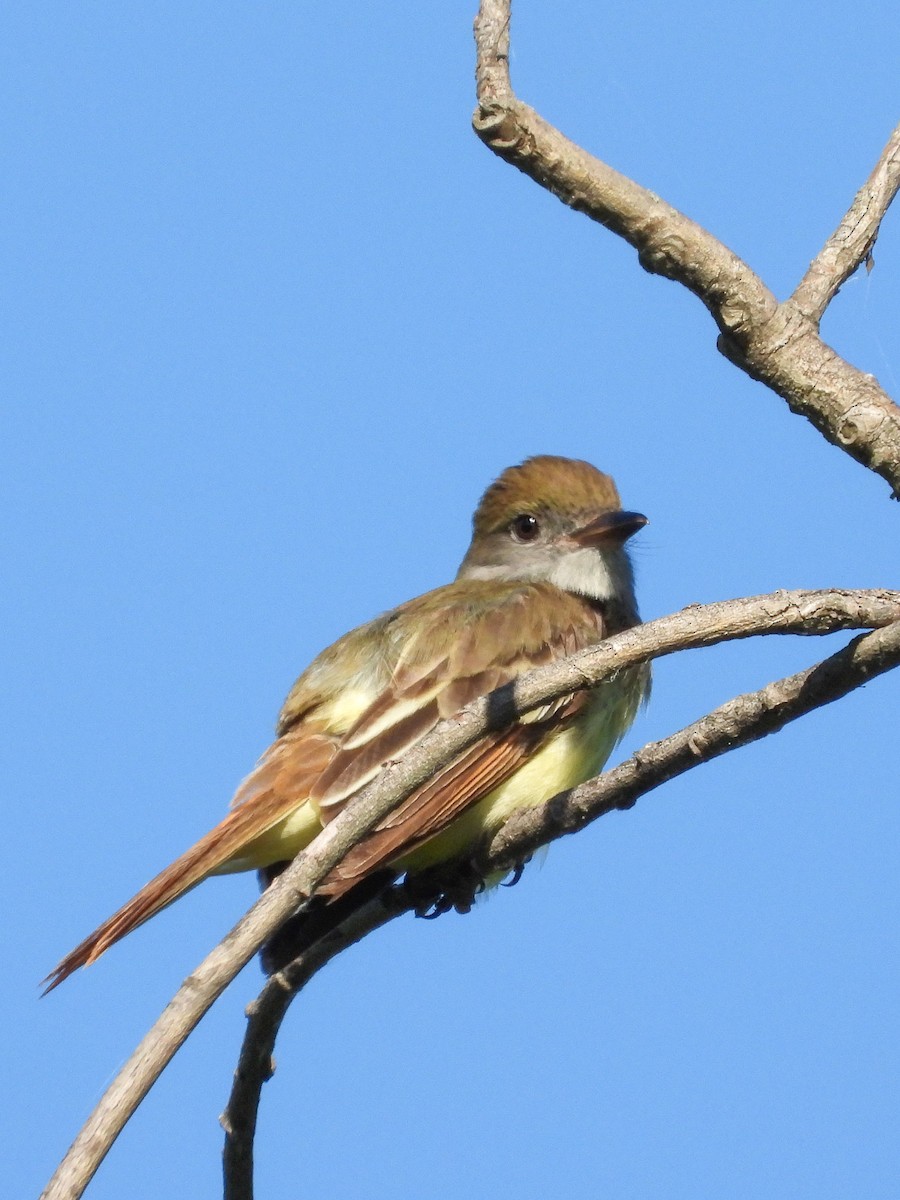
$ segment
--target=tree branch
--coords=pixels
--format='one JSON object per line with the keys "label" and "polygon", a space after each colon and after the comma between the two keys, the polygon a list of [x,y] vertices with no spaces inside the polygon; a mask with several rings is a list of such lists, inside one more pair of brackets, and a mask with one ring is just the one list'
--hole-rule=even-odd
{"label": "tree branch", "polygon": [[840,698],[900,663],[900,621],[855,639],[832,656],[800,672],[733,699],[678,732],[658,742],[648,744],[622,764],[539,807],[516,812],[491,839],[478,866],[486,871],[508,870],[546,842],[574,832],[611,811],[628,809],[642,796],[692,768],[782,729],[786,724]]}
{"label": "tree branch", "polygon": [[818,324],[828,305],[843,284],[858,268],[862,262],[869,260],[884,217],[900,186],[900,125],[892,134],[874,169],[835,231],[810,266],[791,298],[794,305],[808,318]]}
{"label": "tree branch", "polygon": [[398,885],[387,885],[383,893],[365,904],[324,936],[304,946],[290,963],[267,980],[259,995],[245,1010],[248,1020],[228,1103],[220,1120],[226,1134],[223,1152],[223,1200],[253,1200],[253,1146],[262,1087],[274,1073],[273,1052],[278,1031],[292,1001],[315,974],[338,954],[396,917],[414,907],[415,901]]}
{"label": "tree branch", "polygon": [[569,205],[607,227],[634,246],[644,269],[682,283],[703,302],[720,328],[719,349],[736,365],[783,397],[793,411],[806,417],[828,440],[891,483],[893,496],[900,498],[900,411],[871,375],[856,370],[818,337],[818,320],[836,290],[869,253],[880,222],[898,187],[898,129],[865,187],[791,299],[781,304],[750,267],[716,238],[666,202],[579,147],[514,96],[509,77],[510,0],[482,0],[475,23],[477,108],[472,121],[476,133],[490,149]]}
{"label": "tree branch", "polygon": [[[665,782],[728,751],[758,740],[817,708],[838,699],[900,663],[900,625],[900,620],[875,632],[858,637],[828,659],[752,693],[736,697],[670,737],[648,745],[619,766],[535,808],[517,811],[479,854],[478,869],[486,875],[510,869],[549,842],[580,829],[609,812],[632,807],[638,799]],[[291,1002],[318,970],[343,950],[416,904],[399,885],[391,885],[380,898],[373,900],[319,942],[305,948],[290,965],[267,981],[256,1001],[247,1009],[248,1021],[232,1091],[223,1121],[227,1132],[224,1155],[225,1200],[253,1200],[252,1148],[262,1087],[271,1075],[271,1060],[277,1033]],[[440,871],[435,871],[436,891],[440,891]]]}
{"label": "tree branch", "polygon": [[108,1150],[156,1079],[210,1006],[256,951],[292,913],[298,912],[345,853],[411,792],[485,733],[503,727],[524,712],[574,690],[595,686],[624,668],[680,650],[756,635],[776,633],[823,634],[845,629],[880,628],[900,618],[900,592],[880,590],[786,591],[703,606],[697,605],[610,638],[570,658],[529,673],[512,685],[472,703],[428,734],[400,761],[389,765],[315,838],[183,984],[99,1101],[42,1194],[43,1200],[74,1200],[81,1195]]}

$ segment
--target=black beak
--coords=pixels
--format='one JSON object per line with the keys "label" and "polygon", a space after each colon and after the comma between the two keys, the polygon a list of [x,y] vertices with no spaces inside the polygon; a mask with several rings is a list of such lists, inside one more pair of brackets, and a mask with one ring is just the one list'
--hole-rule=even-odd
{"label": "black beak", "polygon": [[580,546],[591,548],[620,547],[628,539],[649,523],[647,517],[639,513],[620,511],[612,511],[600,515],[581,528],[569,535],[570,539]]}

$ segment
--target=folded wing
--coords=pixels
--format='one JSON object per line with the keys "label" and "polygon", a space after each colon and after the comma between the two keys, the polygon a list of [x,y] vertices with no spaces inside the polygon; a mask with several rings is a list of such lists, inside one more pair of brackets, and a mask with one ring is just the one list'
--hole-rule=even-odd
{"label": "folded wing", "polygon": [[[395,663],[390,684],[345,735],[335,756],[312,788],[311,798],[325,823],[330,820],[389,762],[397,759],[440,721],[455,714],[469,702],[512,683],[523,673],[600,640],[604,633],[603,618],[595,606],[546,584],[510,584],[504,589],[493,583],[482,590],[465,584],[466,603],[459,603],[453,585],[404,607],[401,617],[409,620],[416,633],[402,639],[403,650]],[[320,887],[321,894],[338,897],[372,871],[399,860],[445,830],[468,809],[510,777],[543,743],[575,716],[587,699],[585,692],[559,698],[502,729],[492,732],[438,773],[385,818],[367,838],[354,847]]]}

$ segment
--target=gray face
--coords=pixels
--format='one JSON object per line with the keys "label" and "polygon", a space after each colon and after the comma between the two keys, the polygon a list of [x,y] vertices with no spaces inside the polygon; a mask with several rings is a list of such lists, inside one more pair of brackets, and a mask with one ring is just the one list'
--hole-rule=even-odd
{"label": "gray face", "polygon": [[633,603],[633,579],[629,559],[620,542],[614,537],[602,545],[583,545],[577,540],[579,532],[600,514],[584,513],[567,515],[522,513],[504,526],[474,541],[468,551],[457,575],[457,579],[512,580],[549,582],[562,589],[600,601],[616,600]]}

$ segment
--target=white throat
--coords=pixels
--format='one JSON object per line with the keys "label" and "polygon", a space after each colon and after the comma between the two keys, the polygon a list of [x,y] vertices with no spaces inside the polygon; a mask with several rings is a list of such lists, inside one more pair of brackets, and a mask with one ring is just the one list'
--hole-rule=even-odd
{"label": "white throat", "polygon": [[549,582],[563,590],[586,596],[597,601],[607,601],[626,596],[630,591],[631,583],[625,554],[608,556],[592,549],[584,548],[560,556],[547,577]]}

